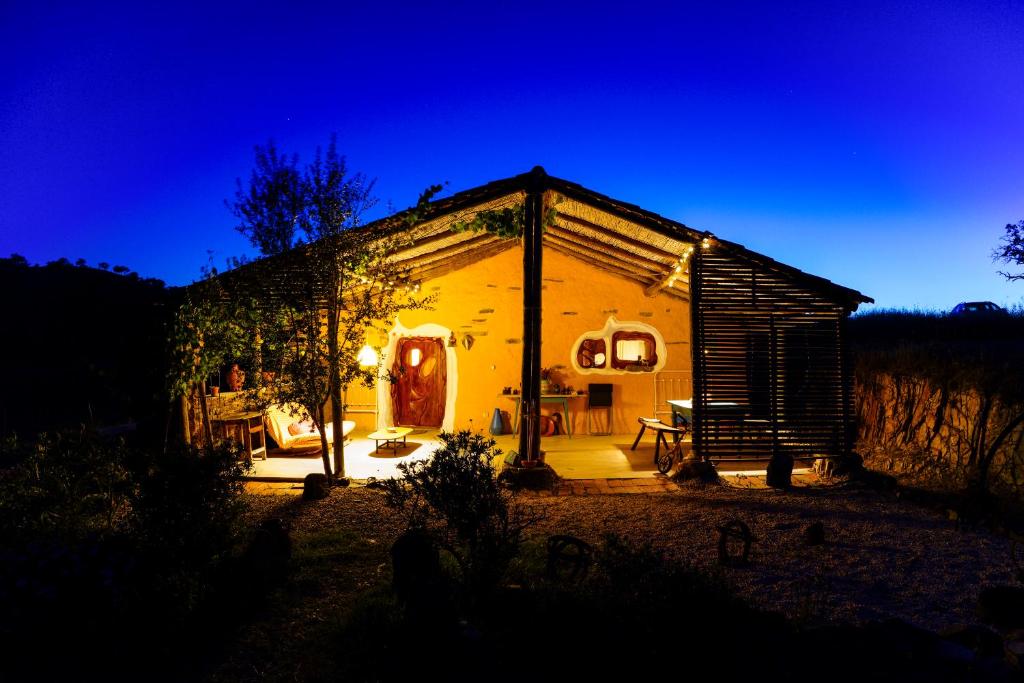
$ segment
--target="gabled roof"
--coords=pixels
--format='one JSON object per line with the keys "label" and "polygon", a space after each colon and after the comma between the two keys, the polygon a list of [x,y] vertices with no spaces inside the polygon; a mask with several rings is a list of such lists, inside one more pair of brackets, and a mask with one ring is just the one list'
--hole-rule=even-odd
{"label": "gabled roof", "polygon": [[[684,254],[705,240],[713,240],[715,247],[763,268],[786,276],[801,286],[817,292],[851,310],[872,299],[859,292],[805,272],[734,243],[647,210],[588,189],[576,183],[550,176],[539,166],[528,172],[459,192],[416,209],[409,209],[355,229],[383,236],[405,231],[412,241],[396,254],[396,269],[412,280],[432,279],[511,248],[518,242],[485,232],[452,232],[452,225],[472,219],[478,212],[520,206],[529,190],[553,193],[554,222],[545,229],[544,245],[643,285],[651,293],[658,292],[689,299],[688,275],[674,274]],[[411,228],[409,222],[412,216],[416,222]]]}
{"label": "gabled roof", "polygon": [[[512,243],[487,234],[452,233],[449,228],[452,223],[466,220],[479,211],[518,204],[530,188],[552,191],[557,195],[555,222],[545,232],[545,245],[654,288],[665,284],[686,248],[710,238],[716,246],[766,269],[779,273],[852,309],[860,303],[874,301],[862,293],[810,274],[707,232],[698,230],[635,205],[612,198],[566,180],[547,175],[542,168],[536,167],[530,172],[491,182],[432,203],[422,213],[424,229],[413,248],[398,257],[413,268],[433,263],[433,267],[419,272],[434,275],[508,248]],[[403,229],[402,213],[367,225],[364,229],[381,230],[391,220],[391,229]],[[668,287],[663,290],[685,296],[685,290]]]}

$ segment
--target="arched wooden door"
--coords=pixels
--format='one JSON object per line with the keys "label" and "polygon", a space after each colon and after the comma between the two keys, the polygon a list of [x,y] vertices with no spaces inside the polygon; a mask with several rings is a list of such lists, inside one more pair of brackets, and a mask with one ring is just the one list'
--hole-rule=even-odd
{"label": "arched wooden door", "polygon": [[440,338],[424,337],[403,337],[398,340],[395,359],[392,368],[392,384],[391,389],[395,425],[441,427],[444,416],[447,388],[447,373],[444,340]]}

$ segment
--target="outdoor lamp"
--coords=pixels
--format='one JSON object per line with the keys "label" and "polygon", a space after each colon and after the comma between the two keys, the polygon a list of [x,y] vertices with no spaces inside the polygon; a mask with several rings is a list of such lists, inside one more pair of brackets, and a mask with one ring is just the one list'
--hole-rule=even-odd
{"label": "outdoor lamp", "polygon": [[378,355],[375,349],[368,344],[366,344],[358,353],[357,359],[361,367],[369,367],[376,366],[379,361]]}

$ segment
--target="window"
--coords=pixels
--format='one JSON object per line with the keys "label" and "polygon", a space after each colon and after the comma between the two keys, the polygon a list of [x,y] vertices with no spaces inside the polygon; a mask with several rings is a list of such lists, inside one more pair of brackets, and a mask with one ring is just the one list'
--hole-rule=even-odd
{"label": "window", "polygon": [[649,324],[637,321],[620,322],[613,317],[609,317],[602,329],[585,331],[577,337],[568,354],[568,360],[576,372],[582,374],[622,374],[640,372],[656,372],[666,364],[667,349],[659,331]]}
{"label": "window", "polygon": [[604,339],[594,338],[588,338],[582,340],[578,345],[576,357],[577,364],[580,368],[587,369],[597,369],[604,368],[606,364],[606,345]]}
{"label": "window", "polygon": [[656,343],[654,336],[646,332],[630,331],[618,331],[613,334],[612,339],[613,356],[611,362],[612,369],[648,369],[657,364]]}

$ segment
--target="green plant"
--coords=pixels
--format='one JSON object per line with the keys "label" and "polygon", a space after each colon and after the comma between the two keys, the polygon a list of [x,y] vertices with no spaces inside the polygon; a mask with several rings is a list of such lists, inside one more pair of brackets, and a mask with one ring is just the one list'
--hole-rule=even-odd
{"label": "green plant", "polygon": [[[453,223],[450,227],[451,231],[456,233],[485,231],[503,239],[517,239],[522,237],[525,223],[525,204],[518,203],[513,205],[497,209],[490,209],[477,212],[471,220]],[[554,224],[557,217],[557,210],[551,205],[545,211],[542,222],[542,229],[546,229]],[[561,198],[554,203],[560,203]]]}
{"label": "green plant", "polygon": [[[154,453],[83,430],[44,434],[34,445],[9,439],[0,444],[0,634],[15,655],[0,662],[0,679],[6,669],[31,671],[31,678],[60,677],[50,668],[71,665],[79,676],[113,666],[130,667],[124,659],[144,661],[159,654],[168,639],[179,638],[218,584],[219,571],[238,544],[242,466],[235,448],[216,448],[205,454],[189,447]],[[53,643],[61,643],[64,658],[45,659]]]}
{"label": "green plant", "polygon": [[440,545],[457,560],[468,595],[477,597],[495,587],[518,550],[522,533],[534,520],[524,515],[513,492],[499,485],[493,461],[501,454],[494,440],[464,429],[456,433],[443,433],[438,436],[444,443],[426,460],[398,464],[403,476],[384,482],[387,505],[405,515],[407,528],[428,530],[436,535]]}

